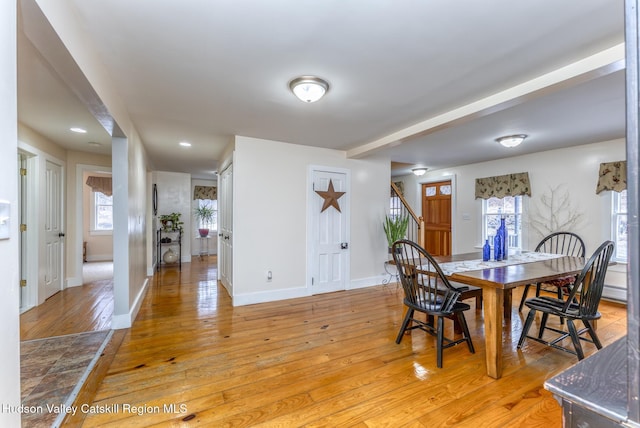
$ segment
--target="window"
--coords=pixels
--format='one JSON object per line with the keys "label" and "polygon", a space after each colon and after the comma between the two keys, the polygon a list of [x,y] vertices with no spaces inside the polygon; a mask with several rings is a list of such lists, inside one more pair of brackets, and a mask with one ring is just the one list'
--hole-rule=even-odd
{"label": "window", "polygon": [[197,228],[206,228],[217,232],[217,200],[201,199],[197,199],[198,207],[208,206],[214,210],[213,217],[211,221],[202,221],[200,218],[198,221]]}
{"label": "window", "polygon": [[93,195],[91,207],[92,217],[92,232],[111,232],[113,229],[113,196],[107,196],[100,192],[92,192]]}
{"label": "window", "polygon": [[627,259],[627,189],[620,192],[612,192],[612,207],[611,211],[612,215],[612,239],[616,245],[614,257],[614,261],[626,263]]}
{"label": "window", "polygon": [[493,245],[493,239],[500,224],[501,218],[504,213],[508,234],[508,246],[515,250],[522,249],[522,225],[523,203],[522,196],[507,196],[503,198],[491,198],[483,200],[483,241],[488,238],[490,245]]}

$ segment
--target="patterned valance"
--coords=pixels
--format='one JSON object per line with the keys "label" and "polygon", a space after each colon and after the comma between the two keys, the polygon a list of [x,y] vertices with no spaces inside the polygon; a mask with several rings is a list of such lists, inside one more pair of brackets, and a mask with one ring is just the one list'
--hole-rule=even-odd
{"label": "patterned valance", "polygon": [[217,199],[217,187],[213,186],[197,186],[197,184],[194,188],[193,198],[194,200],[198,199],[207,200],[213,200]]}
{"label": "patterned valance", "polygon": [[501,198],[508,196],[515,196],[524,195],[531,196],[530,182],[528,172],[523,172],[499,176],[480,178],[476,179],[475,192],[475,198],[488,199],[492,197]]}
{"label": "patterned valance", "polygon": [[600,163],[599,176],[596,191],[596,195],[605,190],[610,190],[620,192],[627,188],[627,174],[626,161],[617,161],[619,162]]}
{"label": "patterned valance", "polygon": [[93,192],[100,192],[107,196],[112,196],[112,177],[104,177],[88,176],[86,183],[91,188]]}

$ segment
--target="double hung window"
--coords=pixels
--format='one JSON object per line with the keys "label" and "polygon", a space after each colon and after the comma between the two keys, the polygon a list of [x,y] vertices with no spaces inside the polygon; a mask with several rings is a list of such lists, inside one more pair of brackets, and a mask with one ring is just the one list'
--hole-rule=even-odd
{"label": "double hung window", "polygon": [[483,215],[483,241],[488,238],[489,244],[493,246],[493,239],[501,222],[501,217],[504,215],[508,233],[508,247],[513,250],[522,250],[522,228],[523,206],[523,196],[506,196],[502,198],[493,197],[482,201],[483,205],[482,209]]}

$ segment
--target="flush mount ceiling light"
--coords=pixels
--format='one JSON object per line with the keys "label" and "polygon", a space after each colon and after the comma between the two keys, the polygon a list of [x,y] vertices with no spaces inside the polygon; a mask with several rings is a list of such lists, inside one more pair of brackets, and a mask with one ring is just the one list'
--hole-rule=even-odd
{"label": "flush mount ceiling light", "polygon": [[517,134],[515,135],[505,136],[497,138],[495,141],[499,142],[502,146],[509,148],[515,147],[522,143],[527,136],[526,134]]}
{"label": "flush mount ceiling light", "polygon": [[425,174],[428,169],[429,168],[423,167],[419,167],[417,168],[413,168],[412,171],[416,176],[421,176]]}
{"label": "flush mount ceiling light", "polygon": [[85,133],[88,132],[84,129],[79,127],[72,127],[71,126],[70,131],[77,133]]}
{"label": "flush mount ceiling light", "polygon": [[180,144],[178,145],[185,147],[190,147],[191,145],[192,144],[186,141],[182,141],[178,143]]}
{"label": "flush mount ceiling light", "polygon": [[329,88],[329,84],[324,80],[315,76],[301,76],[290,81],[289,86],[292,92],[301,100],[308,103],[315,102],[322,98]]}

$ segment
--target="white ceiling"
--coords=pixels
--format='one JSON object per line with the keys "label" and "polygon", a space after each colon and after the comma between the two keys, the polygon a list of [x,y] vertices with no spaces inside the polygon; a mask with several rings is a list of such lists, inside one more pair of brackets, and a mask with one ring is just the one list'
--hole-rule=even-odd
{"label": "white ceiling", "polygon": [[[165,0],[56,0],[60,6],[72,8],[114,83],[146,147],[154,169],[190,173],[199,178],[211,178],[224,147],[236,135],[345,150],[349,156],[388,155],[393,161],[441,168],[556,148],[624,137],[624,72],[616,54],[601,53],[624,42],[623,0],[539,0],[519,3],[512,0],[462,0],[457,2],[334,0],[225,1],[193,0],[180,2]],[[51,52],[39,52],[26,38],[34,40],[34,31],[27,22],[20,24],[18,50],[19,120],[66,148],[109,153],[110,137],[79,99],[60,67],[51,65]],[[295,98],[286,86],[293,77],[315,74],[330,82],[329,93],[317,103],[305,104]],[[524,144],[514,149],[503,149],[493,139],[513,132],[529,134]],[[84,136],[72,135],[67,128],[79,125],[90,129]],[[182,139],[193,143],[188,150],[177,145]],[[580,60],[596,54],[596,65]],[[568,66],[572,71],[565,75],[557,70]],[[22,0],[23,7],[34,0]]]}

